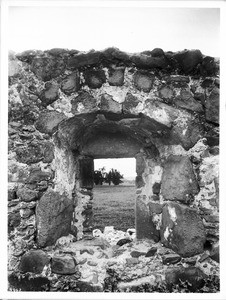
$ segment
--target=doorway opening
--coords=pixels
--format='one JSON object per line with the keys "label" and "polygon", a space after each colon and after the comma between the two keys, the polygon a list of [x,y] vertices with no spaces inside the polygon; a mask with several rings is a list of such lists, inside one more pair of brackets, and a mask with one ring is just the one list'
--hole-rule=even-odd
{"label": "doorway opening", "polygon": [[93,200],[93,228],[101,230],[103,232],[105,227],[109,226],[113,226],[115,230],[126,231],[131,228],[135,228],[135,201],[136,189],[135,185],[136,169],[136,158],[118,158],[116,159],[94,159],[94,177]]}

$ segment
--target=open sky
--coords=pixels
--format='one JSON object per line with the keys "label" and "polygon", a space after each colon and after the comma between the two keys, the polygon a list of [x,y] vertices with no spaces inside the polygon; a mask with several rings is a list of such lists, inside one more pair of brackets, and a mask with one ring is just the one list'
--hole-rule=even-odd
{"label": "open sky", "polygon": [[[161,48],[165,51],[179,51],[185,49],[200,49],[203,54],[218,57],[220,56],[220,46],[219,42],[220,26],[220,8],[187,8],[183,7],[179,8],[169,7],[144,7],[137,5],[137,7],[104,7],[104,3],[109,1],[104,1],[101,7],[93,5],[88,7],[68,6],[29,6],[9,6],[8,33],[8,49],[18,52],[30,49],[34,49],[45,50],[53,48],[62,48],[75,49],[85,51],[92,49],[99,50],[109,47],[114,46],[124,51],[131,52],[138,52],[146,50],[151,50],[157,47]],[[109,170],[112,167],[117,169],[127,177],[132,177],[136,175],[135,170],[135,159],[122,160],[116,159],[109,160],[95,160],[95,170],[104,166]]]}

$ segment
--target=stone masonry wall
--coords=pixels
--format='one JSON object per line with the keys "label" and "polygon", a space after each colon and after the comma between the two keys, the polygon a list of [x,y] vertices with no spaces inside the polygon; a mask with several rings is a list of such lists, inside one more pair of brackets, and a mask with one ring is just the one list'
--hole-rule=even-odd
{"label": "stone masonry wall", "polygon": [[125,53],[115,48],[110,48],[100,51],[80,52],[76,50],[56,49],[45,51],[26,51],[19,54],[9,53],[9,103],[8,150],[9,154],[8,215],[9,250],[9,272],[17,269],[28,250],[51,246],[62,236],[72,234],[77,240],[92,231],[92,183],[83,183],[81,163],[85,159],[92,159],[88,168],[92,169],[92,160],[96,158],[121,157],[135,157],[137,162],[136,195],[136,233],[138,239],[150,239],[171,249],[183,257],[191,257],[208,249],[216,255],[219,248],[219,176],[218,172],[219,148],[219,60],[202,54],[199,50],[186,50],[179,52],[165,52],[158,48],[140,53]]}

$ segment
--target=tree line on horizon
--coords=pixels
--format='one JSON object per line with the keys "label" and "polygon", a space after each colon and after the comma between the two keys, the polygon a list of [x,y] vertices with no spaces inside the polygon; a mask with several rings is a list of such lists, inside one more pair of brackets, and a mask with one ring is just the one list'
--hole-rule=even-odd
{"label": "tree line on horizon", "polygon": [[103,185],[103,183],[109,183],[107,184],[111,185],[111,183],[115,185],[120,185],[118,184],[123,183],[122,179],[125,177],[116,169],[113,169],[113,168],[108,172],[107,173],[105,167],[101,167],[103,168],[99,168],[99,170],[95,170],[94,173],[94,181],[95,185]]}

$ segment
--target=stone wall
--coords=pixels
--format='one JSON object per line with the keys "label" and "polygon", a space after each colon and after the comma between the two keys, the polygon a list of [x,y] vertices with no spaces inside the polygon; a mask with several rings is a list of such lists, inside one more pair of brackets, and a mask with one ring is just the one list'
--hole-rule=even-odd
{"label": "stone wall", "polygon": [[137,162],[136,195],[136,229],[137,239],[149,239],[161,243],[184,257],[188,257],[201,253],[206,249],[211,251],[217,249],[219,237],[218,229],[219,221],[219,182],[218,167],[219,143],[219,61],[213,57],[205,56],[198,50],[186,50],[174,53],[156,49],[139,53],[125,53],[115,48],[109,48],[103,51],[80,52],[76,50],[56,49],[45,51],[26,51],[19,54],[9,53],[9,146],[8,224],[9,232],[9,271],[17,269],[23,256],[30,249],[42,248],[54,245],[58,238],[71,234],[78,240],[92,232],[92,177],[93,159],[98,158],[123,157],[135,157]]}

